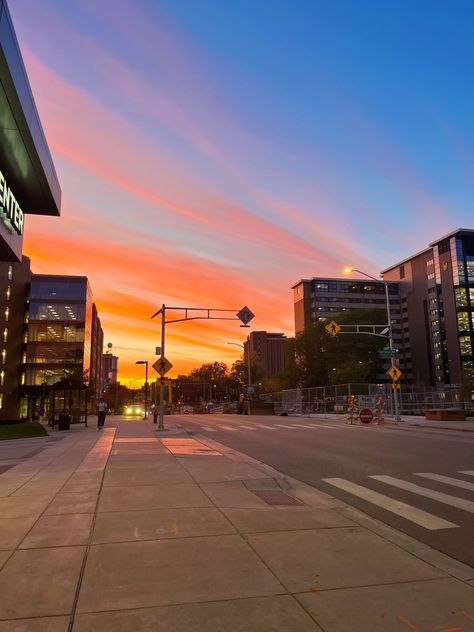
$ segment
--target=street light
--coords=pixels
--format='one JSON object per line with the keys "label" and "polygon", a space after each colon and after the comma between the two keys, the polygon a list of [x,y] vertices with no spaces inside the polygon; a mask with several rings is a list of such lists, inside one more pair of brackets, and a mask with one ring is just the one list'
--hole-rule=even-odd
{"label": "street light", "polygon": [[[386,297],[387,325],[388,332],[391,362],[391,366],[394,367],[393,344],[393,332],[390,308],[389,291],[388,282],[384,279],[378,279],[360,270],[348,267],[344,269],[344,273],[350,274],[354,272],[358,273],[376,282],[384,284]],[[395,418],[398,422],[400,420],[397,390],[393,388],[393,394]]]}
{"label": "street light", "polygon": [[147,409],[148,401],[147,403],[148,397],[148,361],[136,361],[136,364],[140,364],[145,365],[146,372],[145,379],[145,398],[144,396],[145,402],[145,410],[143,419],[147,419]]}
{"label": "street light", "polygon": [[[251,372],[250,349],[250,341],[248,335],[247,340],[247,373],[248,387],[247,391],[248,397],[248,413],[250,416],[250,398],[251,376]],[[238,346],[244,349],[244,357],[245,355],[245,345],[240,343],[226,342],[225,345],[231,345]]]}

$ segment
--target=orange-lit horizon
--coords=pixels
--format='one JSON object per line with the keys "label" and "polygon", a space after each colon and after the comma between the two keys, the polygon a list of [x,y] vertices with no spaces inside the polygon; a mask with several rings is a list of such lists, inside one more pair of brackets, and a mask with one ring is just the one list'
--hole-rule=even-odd
{"label": "orange-lit horizon", "polygon": [[[219,3],[206,7],[216,20],[186,20],[196,9],[190,6],[184,17],[172,3],[82,3],[17,1],[11,9],[27,71],[63,193],[61,218],[26,216],[24,248],[36,273],[86,275],[89,279],[107,342],[119,359],[119,380],[123,383],[144,381],[144,370],[135,360],[155,361],[154,349],[160,344],[160,322],[150,318],[162,303],[178,306],[235,309],[248,305],[256,316],[249,329],[239,329],[239,321],[195,321],[167,326],[166,355],[173,365],[171,376],[184,374],[206,362],[223,361],[230,366],[240,355],[239,348],[225,345],[226,340],[241,343],[252,329],[294,334],[292,285],[303,277],[342,277],[346,262],[378,278],[380,269],[425,245],[432,237],[469,222],[472,204],[460,205],[461,195],[449,195],[460,186],[463,170],[471,171],[463,134],[440,115],[425,111],[415,127],[419,143],[399,124],[403,117],[383,115],[394,107],[390,97],[380,111],[381,91],[358,93],[359,65],[342,50],[338,66],[332,43],[342,38],[300,38],[307,21],[293,25],[299,46],[288,46],[282,60],[278,33],[288,25],[277,12],[258,22],[258,33],[266,34],[266,40],[253,36],[251,19],[242,30],[230,29]],[[431,170],[435,147],[427,154],[417,152],[424,144],[421,128],[434,116],[448,137],[440,152],[440,165],[456,164],[456,176],[446,192],[438,189],[440,167]],[[376,64],[380,56],[370,51],[366,64]],[[268,42],[268,47],[254,49],[261,40]],[[384,86],[388,65],[382,64]]]}

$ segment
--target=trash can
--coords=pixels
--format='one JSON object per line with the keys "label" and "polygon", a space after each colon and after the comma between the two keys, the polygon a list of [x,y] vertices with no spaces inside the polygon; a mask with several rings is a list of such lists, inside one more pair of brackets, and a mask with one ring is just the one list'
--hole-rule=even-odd
{"label": "trash can", "polygon": [[58,429],[61,430],[69,430],[70,428],[70,415],[66,413],[60,413],[58,417]]}

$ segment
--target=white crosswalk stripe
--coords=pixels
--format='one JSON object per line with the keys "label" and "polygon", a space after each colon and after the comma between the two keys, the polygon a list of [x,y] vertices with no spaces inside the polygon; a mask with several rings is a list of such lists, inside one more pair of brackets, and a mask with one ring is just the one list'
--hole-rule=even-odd
{"label": "white crosswalk stripe", "polygon": [[259,428],[274,430],[276,430],[276,427],[274,426],[270,426],[262,424],[255,424],[256,427]]}
{"label": "white crosswalk stripe", "polygon": [[405,503],[401,502],[379,493],[370,489],[340,478],[321,479],[334,486],[393,513],[429,530],[436,530],[454,528],[459,526],[451,522]]}
{"label": "white crosswalk stripe", "polygon": [[417,473],[414,475],[443,483],[472,491],[474,491],[474,483],[469,482],[433,473]]}
{"label": "white crosswalk stripe", "polygon": [[458,473],[466,474],[472,476],[474,476],[474,470],[469,470],[467,471],[461,471]]}
{"label": "white crosswalk stripe", "polygon": [[474,513],[474,502],[457,497],[424,487],[415,484],[407,481],[390,476],[382,475],[375,475],[369,477],[379,481],[424,497],[429,498],[447,505],[461,509],[470,513]]}
{"label": "white crosswalk stripe", "polygon": [[277,424],[271,425],[263,424],[241,425],[237,424],[233,426],[218,424],[214,426],[202,425],[198,423],[201,429],[208,432],[215,432],[219,430],[232,431],[247,431],[245,430],[253,431],[261,429],[266,430],[271,430],[286,429],[299,431],[303,429],[306,430],[310,429],[313,430],[317,430],[324,428],[334,430],[343,430],[343,427],[336,425],[326,425],[317,423],[297,424],[299,423],[287,424]]}

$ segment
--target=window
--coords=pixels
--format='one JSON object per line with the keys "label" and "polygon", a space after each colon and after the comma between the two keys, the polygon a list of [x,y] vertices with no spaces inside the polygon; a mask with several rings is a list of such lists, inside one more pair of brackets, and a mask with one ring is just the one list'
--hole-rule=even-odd
{"label": "window", "polygon": [[467,275],[468,279],[468,283],[474,283],[474,257],[472,256],[467,256],[466,259]]}
{"label": "window", "polygon": [[5,371],[2,370],[0,373],[0,386],[4,386],[5,375]]}
{"label": "window", "polygon": [[318,283],[316,283],[316,290],[323,291],[327,291],[328,289],[328,283],[320,282]]}
{"label": "window", "polygon": [[462,362],[462,372],[464,377],[470,378],[474,378],[474,365],[472,361],[466,361]]}
{"label": "window", "polygon": [[9,328],[5,327],[3,333],[3,342],[6,343],[8,339],[8,329]]}
{"label": "window", "polygon": [[3,349],[1,353],[2,364],[5,364],[6,362],[6,356],[7,354],[6,349]]}
{"label": "window", "polygon": [[471,338],[468,336],[463,336],[459,338],[460,350],[461,355],[472,355],[472,349]]}
{"label": "window", "polygon": [[405,267],[406,266],[402,265],[399,267],[399,271],[400,279],[406,278],[405,277]]}
{"label": "window", "polygon": [[446,239],[439,242],[438,247],[438,251],[439,255],[450,251],[450,244],[449,239]]}
{"label": "window", "polygon": [[11,292],[11,287],[12,286],[8,285],[6,291],[6,300],[8,301],[10,300]]}
{"label": "window", "polygon": [[474,288],[469,288],[469,293],[471,305],[474,309]]}
{"label": "window", "polygon": [[73,300],[86,301],[86,283],[62,282],[32,281],[30,296],[32,300],[37,299],[66,300]]}
{"label": "window", "polygon": [[1,393],[0,396],[0,409],[3,408],[3,393]]}
{"label": "window", "polygon": [[10,308],[8,307],[6,307],[5,312],[5,321],[8,322],[9,320],[10,312]]}
{"label": "window", "polygon": [[13,266],[11,265],[8,266],[7,278],[10,282],[13,278]]}
{"label": "window", "polygon": [[456,306],[459,307],[463,307],[467,306],[467,298],[466,289],[464,288],[455,288],[455,296]]}
{"label": "window", "polygon": [[458,327],[458,331],[469,331],[470,329],[469,313],[467,312],[459,312],[457,315]]}

